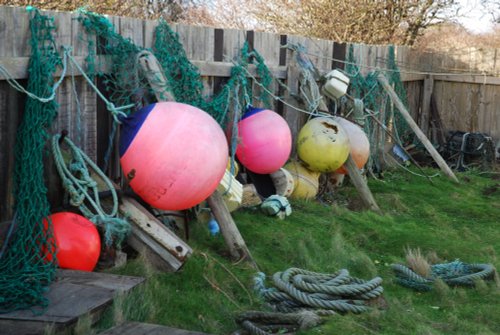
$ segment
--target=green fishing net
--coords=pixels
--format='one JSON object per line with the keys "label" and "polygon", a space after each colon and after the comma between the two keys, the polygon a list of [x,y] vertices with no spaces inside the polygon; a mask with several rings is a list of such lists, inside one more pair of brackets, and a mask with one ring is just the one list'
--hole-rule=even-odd
{"label": "green fishing net", "polygon": [[[51,213],[47,196],[47,189],[44,183],[44,169],[43,158],[45,153],[49,127],[57,114],[58,104],[53,100],[45,103],[33,98],[28,98],[26,104],[22,121],[18,128],[15,147],[14,192],[16,213],[11,228],[11,237],[0,260],[0,313],[37,306],[45,307],[49,303],[42,295],[55,276],[56,265],[54,255],[56,251],[50,222],[43,221]],[[30,41],[32,53],[29,65],[29,73],[28,90],[41,98],[52,95],[54,73],[61,62],[55,46],[53,35],[53,20],[33,9],[30,24],[31,37]]]}

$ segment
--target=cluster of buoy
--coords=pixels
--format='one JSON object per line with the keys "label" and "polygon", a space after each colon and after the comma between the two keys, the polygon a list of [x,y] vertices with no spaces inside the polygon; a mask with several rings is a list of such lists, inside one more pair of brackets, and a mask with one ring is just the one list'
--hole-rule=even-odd
{"label": "cluster of buoy", "polygon": [[295,188],[291,196],[292,198],[305,199],[314,198],[317,194],[319,186],[319,178],[321,173],[337,173],[346,174],[347,172],[344,165],[349,155],[353,158],[358,168],[363,168],[369,157],[370,148],[368,139],[361,127],[341,117],[329,117],[316,117],[307,122],[300,131],[297,138],[297,152],[299,160],[288,163],[285,167],[292,175],[295,183]]}
{"label": "cluster of buoy", "polygon": [[[235,209],[241,201],[242,187],[234,187],[239,166],[229,163],[228,140],[222,129],[210,115],[195,107],[185,104],[173,102],[160,102],[145,107],[123,120],[119,151],[122,170],[134,192],[152,207],[164,210],[184,210],[201,203],[217,189],[223,187],[231,208]],[[347,173],[343,166],[350,153],[360,169],[366,163],[369,153],[369,142],[363,130],[358,126],[340,117],[316,117],[307,122],[300,131],[297,138],[297,151],[299,160],[289,161],[292,145],[291,131],[286,121],[274,111],[250,107],[238,123],[238,141],[235,154],[242,166],[252,173],[270,175],[278,196],[305,199],[315,198],[318,191],[320,173]],[[52,216],[58,261],[61,267],[91,271],[99,258],[100,240],[94,225],[83,217],[68,213],[59,213]]]}

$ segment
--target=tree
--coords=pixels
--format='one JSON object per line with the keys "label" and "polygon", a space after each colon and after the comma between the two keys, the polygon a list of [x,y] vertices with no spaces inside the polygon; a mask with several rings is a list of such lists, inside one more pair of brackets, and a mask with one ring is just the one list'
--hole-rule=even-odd
{"label": "tree", "polygon": [[457,0],[383,0],[379,1],[363,0],[275,0],[271,1],[259,0],[254,12],[257,18],[261,21],[266,23],[267,27],[277,32],[287,32],[340,41],[372,43],[370,44],[393,43],[412,45],[425,28],[443,22],[451,9],[457,6]]}
{"label": "tree", "polygon": [[22,7],[27,6],[34,6],[40,9],[50,10],[73,11],[79,8],[84,7],[91,11],[102,14],[116,15],[121,16],[128,16],[146,19],[156,19],[162,16],[170,21],[177,21],[181,19],[188,7],[193,6],[193,0],[40,0],[36,1],[32,0],[0,0],[0,5],[9,5]]}

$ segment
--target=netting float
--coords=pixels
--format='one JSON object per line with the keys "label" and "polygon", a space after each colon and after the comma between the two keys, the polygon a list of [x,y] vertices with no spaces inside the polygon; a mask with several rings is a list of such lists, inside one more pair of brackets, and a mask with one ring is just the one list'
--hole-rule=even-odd
{"label": "netting float", "polygon": [[265,109],[260,109],[251,107],[243,116],[238,125],[238,131],[240,142],[237,148],[236,154],[239,160],[246,168],[255,173],[262,174],[269,174],[278,170],[285,164],[289,157],[291,150],[292,137],[290,129],[286,121],[280,115],[273,111]]}
{"label": "netting float", "polygon": [[200,203],[215,191],[224,174],[228,158],[228,147],[226,138],[222,129],[212,117],[198,108],[186,104],[171,102],[160,102],[143,108],[124,121],[120,143],[120,162],[125,175],[128,179],[133,190],[145,201],[152,206],[164,210],[184,210]]}
{"label": "netting float", "polygon": [[350,145],[348,136],[346,132],[338,122],[329,117],[317,117],[307,122],[299,132],[297,140],[297,152],[301,160],[305,163],[304,165],[310,170],[318,172],[332,172],[338,169],[344,164],[348,157],[350,149]]}
{"label": "netting float", "polygon": [[[60,268],[85,271],[93,271],[99,259],[101,247],[101,242],[99,234],[94,224],[86,218],[80,215],[69,212],[60,212],[48,216],[52,223],[54,237],[57,250],[56,255],[57,261]],[[52,260],[52,255],[47,255],[48,260]],[[43,220],[46,228],[48,226],[47,221]]]}
{"label": "netting float", "polygon": [[[370,153],[370,145],[369,140],[366,134],[361,127],[352,122],[340,117],[338,117],[334,120],[339,123],[346,132],[348,136],[350,144],[350,153],[354,161],[359,169],[362,169],[368,160]],[[341,166],[336,172],[344,174],[348,173],[344,166]]]}
{"label": "netting float", "polygon": [[288,163],[283,167],[292,175],[294,182],[294,189],[290,197],[297,199],[309,199],[314,198],[317,194],[319,186],[319,179],[320,173],[309,170],[301,164],[302,163],[297,161],[293,161]]}

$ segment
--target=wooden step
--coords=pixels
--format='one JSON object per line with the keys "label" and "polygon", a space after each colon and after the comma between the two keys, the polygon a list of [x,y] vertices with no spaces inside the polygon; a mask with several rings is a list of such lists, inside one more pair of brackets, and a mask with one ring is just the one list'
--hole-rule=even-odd
{"label": "wooden step", "polygon": [[143,323],[131,322],[127,322],[122,325],[112,328],[99,335],[209,335],[209,334],[198,332],[178,329],[159,325]]}
{"label": "wooden step", "polygon": [[73,328],[81,316],[88,315],[96,322],[104,308],[111,304],[116,294],[127,292],[144,281],[144,278],[101,273],[66,270],[58,270],[56,279],[50,286],[45,296],[49,301],[49,306],[44,310],[36,306],[31,310],[20,310],[0,315],[0,334],[33,335],[44,334],[46,329],[51,327],[58,332]]}

